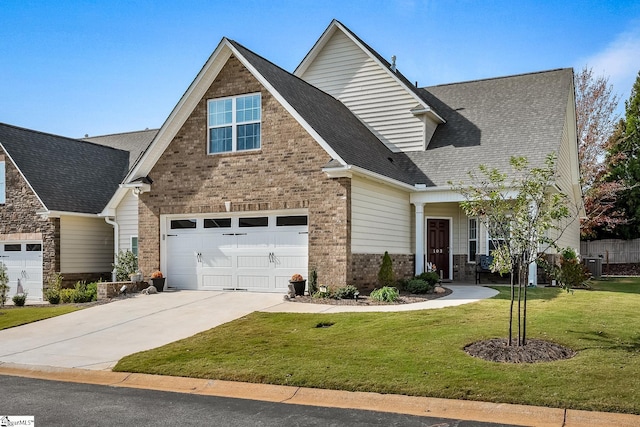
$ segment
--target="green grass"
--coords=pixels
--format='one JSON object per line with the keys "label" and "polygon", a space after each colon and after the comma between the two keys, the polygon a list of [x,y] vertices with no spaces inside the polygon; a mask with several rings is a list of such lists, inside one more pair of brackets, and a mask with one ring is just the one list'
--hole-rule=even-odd
{"label": "green grass", "polygon": [[4,309],[0,309],[0,330],[22,325],[33,322],[61,315],[69,313],[80,309],[79,307],[68,305],[62,305],[58,306],[36,306],[14,307],[5,307]]}
{"label": "green grass", "polygon": [[[290,314],[256,313],[186,339],[152,350],[124,357],[114,369],[124,371],[324,388],[525,404],[591,410],[640,413],[640,330],[640,278],[595,282],[594,290],[566,293],[558,289],[544,288],[530,290],[528,331],[530,338],[541,338],[573,348],[579,354],[570,360],[535,364],[500,364],[469,357],[463,350],[465,345],[482,339],[507,336],[508,287],[499,287],[500,294],[495,298],[461,306],[436,310],[390,313]],[[329,328],[316,326],[333,322]]]}

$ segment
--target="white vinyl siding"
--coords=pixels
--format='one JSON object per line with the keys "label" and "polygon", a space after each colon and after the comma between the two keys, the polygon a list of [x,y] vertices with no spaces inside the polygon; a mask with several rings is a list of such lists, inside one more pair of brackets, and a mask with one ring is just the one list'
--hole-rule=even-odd
{"label": "white vinyl siding", "polygon": [[113,228],[101,218],[91,218],[75,216],[61,216],[60,221],[60,239],[61,269],[62,273],[84,273],[107,272],[112,270],[113,254]]}
{"label": "white vinyl siding", "polygon": [[118,251],[132,250],[131,244],[133,236],[138,236],[138,199],[129,191],[118,206],[116,212],[116,220],[119,226],[118,246],[119,245]]}
{"label": "white vinyl siding", "polygon": [[[421,118],[414,115],[411,110],[419,105],[418,100],[404,88],[383,68],[363,51],[341,31],[336,31],[315,59],[300,77],[310,83],[340,100],[366,124],[392,151],[417,151],[425,149],[425,124]],[[433,133],[436,124],[429,123],[429,138]]]}
{"label": "white vinyl siding", "polygon": [[408,254],[413,253],[412,246],[412,235],[411,218],[412,212],[408,193],[378,184],[368,180],[352,178],[352,253],[378,254],[387,251],[392,254]]}
{"label": "white vinyl siding", "polygon": [[558,153],[557,164],[559,175],[557,180],[557,184],[561,191],[568,196],[568,200],[571,214],[570,218],[561,221],[560,226],[560,231],[564,230],[557,243],[561,248],[570,247],[579,252],[580,248],[580,239],[579,220],[575,217],[577,216],[576,207],[579,201],[580,195],[577,183],[573,185],[572,174],[577,176],[577,153],[576,140],[573,115],[573,109],[570,102],[568,102],[567,113],[563,130],[562,139]]}

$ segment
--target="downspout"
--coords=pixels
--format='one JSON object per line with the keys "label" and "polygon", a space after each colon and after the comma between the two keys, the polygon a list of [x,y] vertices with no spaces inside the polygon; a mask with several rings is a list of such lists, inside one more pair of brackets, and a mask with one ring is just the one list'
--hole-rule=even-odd
{"label": "downspout", "polygon": [[115,264],[117,263],[117,259],[119,246],[119,227],[118,223],[114,220],[112,220],[108,217],[104,217],[106,223],[112,225],[114,230],[114,259],[113,263],[114,267],[112,271],[112,282],[116,282],[116,271]]}

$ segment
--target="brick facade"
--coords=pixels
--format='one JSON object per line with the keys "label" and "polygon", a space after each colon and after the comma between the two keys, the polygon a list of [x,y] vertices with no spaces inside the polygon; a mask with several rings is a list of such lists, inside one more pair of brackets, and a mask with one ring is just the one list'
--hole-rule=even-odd
{"label": "brick facade", "polygon": [[15,240],[42,240],[43,244],[42,252],[43,262],[43,275],[44,281],[52,273],[60,270],[60,220],[56,218],[44,219],[35,212],[42,210],[43,206],[28,184],[3,150],[0,148],[0,161],[5,161],[5,182],[6,200],[5,204],[0,204],[0,241]]}
{"label": "brick facade", "polygon": [[[231,201],[231,212],[295,209],[307,209],[309,217],[309,271],[313,268],[317,269],[319,281],[340,285],[351,283],[350,226],[350,211],[351,187],[349,178],[330,179],[320,170],[331,158],[284,108],[242,65],[236,58],[231,57],[148,175],[153,179],[152,190],[139,196],[139,263],[142,271],[149,272],[158,269],[160,265],[160,215],[226,212],[224,201]],[[207,100],[216,98],[261,92],[262,106],[261,148],[257,151],[207,155]]]}
{"label": "brick facade", "polygon": [[[383,255],[377,254],[352,254],[351,268],[353,273],[352,284],[356,286],[361,290],[371,290],[378,286],[377,281],[378,273],[382,263]],[[413,278],[415,269],[415,254],[390,254],[394,273],[396,280]]]}

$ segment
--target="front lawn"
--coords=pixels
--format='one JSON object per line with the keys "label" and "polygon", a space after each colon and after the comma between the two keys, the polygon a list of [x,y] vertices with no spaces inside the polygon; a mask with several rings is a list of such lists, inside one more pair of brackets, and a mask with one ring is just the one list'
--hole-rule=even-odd
{"label": "front lawn", "polygon": [[528,337],[553,341],[578,351],[577,356],[569,360],[535,364],[500,364],[470,357],[463,350],[465,345],[483,339],[506,336],[508,317],[508,287],[499,287],[500,294],[492,299],[445,309],[392,313],[292,314],[256,313],[172,344],[123,358],[113,370],[324,388],[525,404],[591,410],[640,413],[640,309],[640,278],[595,282],[593,290],[566,294],[559,289],[543,288],[530,290]]}
{"label": "front lawn", "polygon": [[0,330],[9,328],[61,315],[69,313],[80,309],[80,308],[72,305],[50,306],[46,305],[44,306],[30,306],[20,307],[10,306],[0,309]]}

